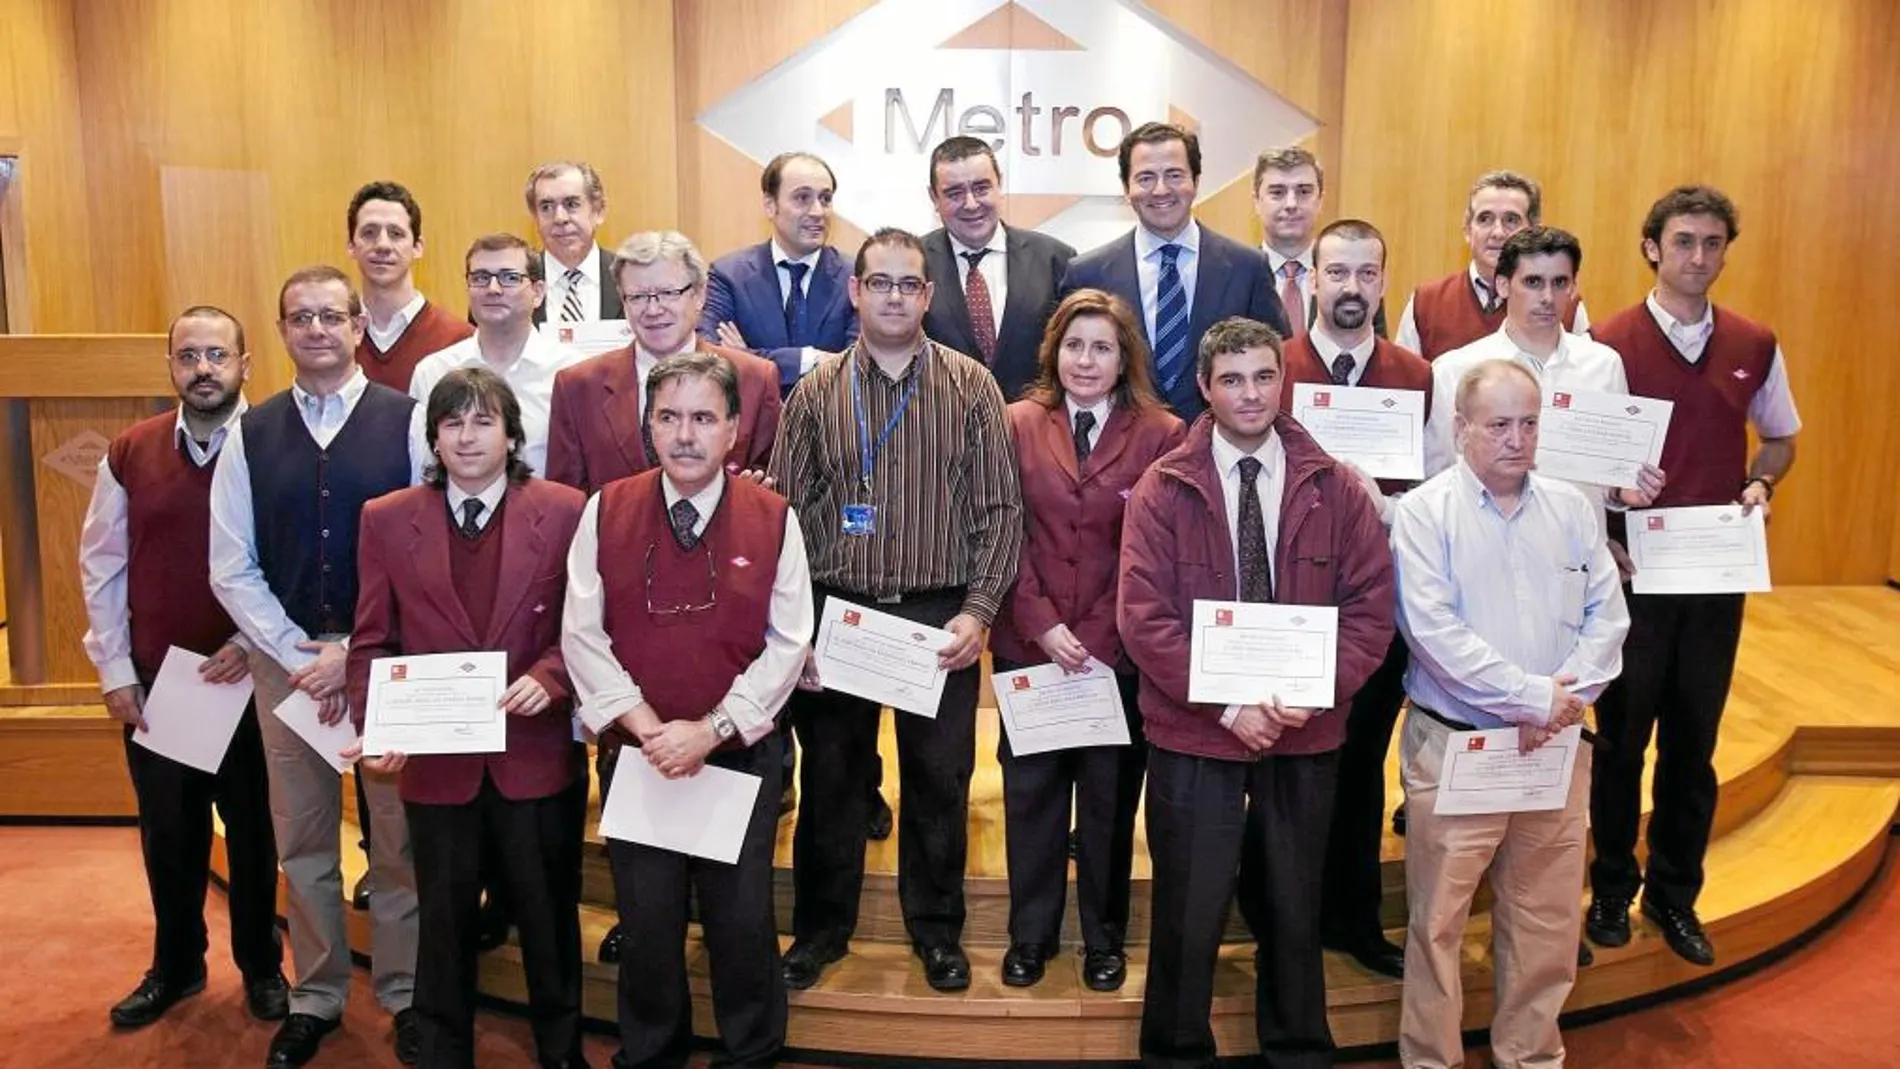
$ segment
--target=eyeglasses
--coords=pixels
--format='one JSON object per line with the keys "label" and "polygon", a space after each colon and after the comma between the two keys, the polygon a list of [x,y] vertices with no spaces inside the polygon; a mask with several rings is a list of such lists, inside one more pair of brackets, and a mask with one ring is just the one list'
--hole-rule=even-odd
{"label": "eyeglasses", "polygon": [[636,311],[655,304],[671,306],[676,305],[696,287],[690,284],[679,288],[654,290],[628,293],[622,292],[622,300],[627,309]]}
{"label": "eyeglasses", "polygon": [[650,542],[645,559],[646,601],[649,615],[658,616],[682,615],[706,611],[716,607],[716,572],[714,566],[715,554],[710,543],[701,539],[706,550],[707,572],[707,595],[703,602],[681,604],[666,608],[656,608],[653,601],[654,560],[658,547],[658,542]]}
{"label": "eyeglasses", "polygon": [[486,289],[494,282],[499,282],[504,290],[516,290],[531,280],[526,272],[511,270],[496,271],[476,270],[466,273],[466,282],[471,289]]}
{"label": "eyeglasses", "polygon": [[894,289],[903,296],[914,297],[923,293],[927,285],[926,280],[915,276],[908,276],[898,279],[893,279],[885,275],[879,274],[870,276],[861,280],[861,285],[874,294],[881,296],[888,295]]}
{"label": "eyeglasses", "polygon": [[313,325],[320,323],[325,329],[336,329],[350,321],[352,316],[346,312],[334,309],[302,310],[284,315],[282,322],[289,326],[306,329]]}
{"label": "eyeglasses", "polygon": [[214,369],[223,368],[229,363],[235,354],[223,348],[213,348],[203,349],[183,349],[170,354],[170,360],[181,368],[186,369],[196,368],[201,362],[209,364]]}

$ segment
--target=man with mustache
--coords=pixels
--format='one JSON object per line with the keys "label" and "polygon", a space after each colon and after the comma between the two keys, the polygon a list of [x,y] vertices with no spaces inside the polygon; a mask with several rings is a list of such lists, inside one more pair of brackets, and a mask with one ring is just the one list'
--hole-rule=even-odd
{"label": "man with mustache", "polygon": [[366,317],[364,339],[356,356],[359,364],[372,381],[406,393],[416,365],[425,357],[470,336],[474,328],[417,292],[413,266],[423,255],[422,212],[412,193],[398,182],[378,181],[366,184],[352,196],[347,215],[347,249],[361,280]]}
{"label": "man with mustache", "polygon": [[542,243],[537,277],[546,280],[545,301],[532,309],[532,324],[537,327],[551,317],[557,322],[589,322],[624,318],[619,296],[610,282],[611,257],[595,240],[607,207],[600,177],[586,161],[561,160],[542,165],[529,175],[524,195]]}
{"label": "man with mustache", "polygon": [[[1312,152],[1301,146],[1263,149],[1256,161],[1253,177],[1254,209],[1263,229],[1263,247],[1289,326],[1288,339],[1302,337],[1318,317],[1315,227],[1324,210],[1325,172]],[[1371,326],[1378,337],[1387,337],[1385,311],[1382,299],[1377,302]]]}
{"label": "man with mustache", "polygon": [[125,726],[125,751],[138,805],[142,853],[155,920],[152,962],[139,986],[110,1010],[116,1028],[144,1027],[204,987],[207,934],[203,917],[215,806],[225,828],[232,958],[243,976],[247,1008],[259,1020],[281,1020],[288,1011],[288,988],[281,971],[282,949],[275,927],[277,854],[271,826],[267,775],[255,706],[246,709],[215,773],[202,772],[135,744],[134,732],[145,727],[143,702],[171,646],[207,657],[197,671],[206,682],[228,684],[245,679],[250,646],[212,594],[208,574],[209,492],[218,457],[248,407],[240,389],[249,376],[250,357],[241,325],[222,309],[197,305],[178,315],[168,330],[168,365],[180,406],[137,423],[114,439],[99,465],[81,539],[79,559],[90,626],[83,643],[98,672],[106,709]]}
{"label": "man with mustache", "polygon": [[619,1066],[684,1066],[693,1040],[685,949],[689,902],[694,900],[712,973],[713,1011],[728,1065],[771,1065],[784,1043],[788,1010],[774,918],[772,869],[782,745],[774,720],[800,678],[813,625],[812,595],[800,522],[784,498],[745,478],[728,477],[723,463],[735,446],[742,403],[739,379],[729,359],[710,351],[669,356],[648,374],[648,423],[659,466],[605,485],[586,505],[570,552],[562,650],[588,726],[600,734],[603,783],[611,781],[620,762],[643,762],[666,779],[695,776],[709,764],[761,778],[736,863],[729,864],[620,840],[608,840],[619,918],[630,945],[618,968]]}

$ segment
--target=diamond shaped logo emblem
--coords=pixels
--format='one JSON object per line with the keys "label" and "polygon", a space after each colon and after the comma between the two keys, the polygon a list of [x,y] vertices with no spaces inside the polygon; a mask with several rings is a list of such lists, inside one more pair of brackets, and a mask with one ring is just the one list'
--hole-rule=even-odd
{"label": "diamond shaped logo emblem", "polygon": [[95,430],[87,429],[59,445],[40,459],[43,464],[89,491],[95,484],[98,465],[110,445],[110,439]]}
{"label": "diamond shaped logo emblem", "polygon": [[1381,401],[1382,406],[1389,409],[1395,407],[1397,403],[1394,399],[1387,397]]}
{"label": "diamond shaped logo emblem", "polygon": [[1626,406],[1625,410],[1628,415],[1634,416],[1638,415],[1642,412],[1641,407],[1633,404]]}
{"label": "diamond shaped logo emblem", "polygon": [[457,666],[460,671],[466,674],[475,671],[477,666],[470,662],[464,662]]}

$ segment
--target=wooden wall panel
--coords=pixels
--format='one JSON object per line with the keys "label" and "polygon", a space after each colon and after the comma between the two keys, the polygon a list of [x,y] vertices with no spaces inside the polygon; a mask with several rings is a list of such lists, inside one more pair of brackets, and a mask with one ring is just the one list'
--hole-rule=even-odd
{"label": "wooden wall panel", "polygon": [[248,390],[260,398],[288,387],[292,376],[288,360],[275,355],[269,325],[274,318],[277,285],[273,280],[274,215],[268,176],[256,171],[179,167],[164,167],[160,175],[165,270],[163,307],[177,310],[196,304],[210,304],[226,309],[248,326],[246,341],[256,354],[273,354],[256,359]]}
{"label": "wooden wall panel", "polygon": [[89,167],[83,147],[78,64],[70,0],[3,0],[0,4],[0,141],[19,158],[11,180],[17,183],[18,216],[8,215],[10,253],[24,249],[23,263],[9,263],[9,329],[14,332],[89,331],[98,317],[94,301],[94,254],[86,194]]}

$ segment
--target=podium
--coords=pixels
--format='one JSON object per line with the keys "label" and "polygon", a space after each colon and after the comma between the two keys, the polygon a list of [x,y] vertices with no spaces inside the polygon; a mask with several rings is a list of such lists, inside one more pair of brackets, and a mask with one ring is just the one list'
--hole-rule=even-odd
{"label": "podium", "polygon": [[95,672],[81,645],[87,623],[77,558],[79,538],[99,462],[112,438],[136,421],[177,404],[166,363],[166,340],[164,335],[0,335],[0,537],[5,573],[7,674],[0,684],[0,706],[92,705],[100,702]]}

